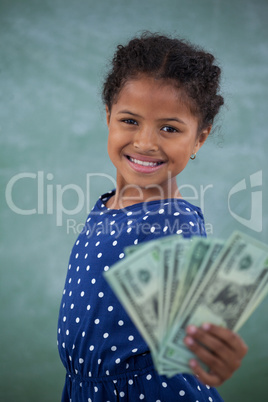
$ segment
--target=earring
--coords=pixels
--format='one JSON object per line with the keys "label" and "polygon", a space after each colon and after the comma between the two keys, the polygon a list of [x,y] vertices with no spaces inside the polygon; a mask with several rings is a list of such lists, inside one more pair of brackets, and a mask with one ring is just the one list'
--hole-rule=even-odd
{"label": "earring", "polygon": [[196,157],[196,153],[195,153],[191,155],[190,158],[192,160],[194,160]]}

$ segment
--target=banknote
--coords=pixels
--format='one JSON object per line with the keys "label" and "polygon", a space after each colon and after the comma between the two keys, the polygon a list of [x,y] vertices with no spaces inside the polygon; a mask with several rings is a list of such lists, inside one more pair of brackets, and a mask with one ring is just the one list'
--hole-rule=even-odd
{"label": "banknote", "polygon": [[183,260],[183,267],[181,270],[180,286],[180,290],[176,292],[176,294],[170,314],[171,325],[175,318],[178,320],[178,316],[182,311],[182,306],[186,296],[189,294],[189,290],[202,265],[207,253],[210,246],[210,242],[208,242],[206,238],[197,237],[192,241],[190,249],[184,251],[185,256]]}
{"label": "banknote", "polygon": [[[169,290],[167,293],[167,298],[165,312],[165,317],[168,329],[172,325],[173,317],[176,312],[174,305],[179,303],[177,300],[178,296],[182,290],[183,283],[183,279],[185,276],[185,263],[187,251],[190,247],[192,243],[188,241],[190,240],[182,239],[179,243],[177,238],[175,238],[175,243],[172,248],[172,257],[171,255],[172,266],[169,273],[167,287]],[[174,310],[174,314],[172,313]]]}
{"label": "banknote", "polygon": [[250,306],[250,302],[262,284],[267,278],[268,269],[267,258],[268,248],[257,243],[245,241],[245,236],[241,233],[234,233],[225,246],[211,268],[211,274],[208,280],[200,283],[200,288],[195,294],[194,299],[191,303],[190,308],[185,309],[181,318],[173,327],[169,335],[161,352],[164,359],[170,360],[175,362],[180,360],[184,361],[193,357],[192,353],[184,346],[183,339],[185,335],[185,328],[191,324],[198,326],[205,322],[210,322],[233,329],[248,306]]}
{"label": "banknote", "polygon": [[158,350],[159,342],[159,317],[158,296],[159,292],[160,250],[160,245],[152,244],[148,243],[131,255],[113,266],[114,267],[105,273],[105,277],[130,316],[150,347],[153,352]]}
{"label": "banknote", "polygon": [[229,328],[237,332],[268,294],[268,246],[241,232],[236,231],[225,242],[221,239],[196,237],[191,240],[174,235],[134,246],[125,249],[125,257],[103,274],[143,337],[151,352],[155,366],[159,373],[170,377],[181,372],[191,372],[189,361],[194,355],[184,344],[185,331],[187,326],[191,324],[198,326],[205,322],[209,322]]}

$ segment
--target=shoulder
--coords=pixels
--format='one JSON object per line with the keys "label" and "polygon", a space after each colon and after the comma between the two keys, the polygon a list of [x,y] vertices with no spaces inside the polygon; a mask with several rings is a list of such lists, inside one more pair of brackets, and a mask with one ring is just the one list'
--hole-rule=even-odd
{"label": "shoulder", "polygon": [[168,235],[175,234],[179,234],[185,237],[190,237],[197,235],[205,236],[204,218],[201,209],[182,199],[173,199],[171,200],[163,200],[157,203],[149,205],[144,218],[148,226],[150,226],[150,233],[144,237],[143,241],[154,239]]}

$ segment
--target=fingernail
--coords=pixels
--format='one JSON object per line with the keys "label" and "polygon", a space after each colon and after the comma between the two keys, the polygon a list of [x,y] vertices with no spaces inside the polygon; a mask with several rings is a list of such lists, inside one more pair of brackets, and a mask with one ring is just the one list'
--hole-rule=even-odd
{"label": "fingernail", "polygon": [[193,334],[196,333],[197,329],[194,325],[191,325],[187,327],[187,333]]}
{"label": "fingernail", "polygon": [[202,328],[205,330],[209,330],[211,327],[212,326],[208,323],[204,323],[203,325],[202,323]]}
{"label": "fingernail", "polygon": [[189,364],[191,368],[192,366],[192,368],[196,367],[197,364],[195,360],[190,360]]}
{"label": "fingernail", "polygon": [[186,344],[189,345],[193,345],[194,344],[194,340],[190,337],[187,336],[185,339]]}

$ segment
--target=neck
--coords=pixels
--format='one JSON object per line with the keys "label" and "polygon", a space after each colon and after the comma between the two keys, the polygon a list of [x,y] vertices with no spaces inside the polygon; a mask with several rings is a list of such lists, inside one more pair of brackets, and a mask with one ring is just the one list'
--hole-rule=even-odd
{"label": "neck", "polygon": [[124,186],[117,182],[117,186],[116,190],[115,195],[110,198],[107,203],[106,206],[112,209],[122,209],[129,206],[139,203],[153,201],[157,200],[166,199],[182,198],[180,193],[176,182],[176,178],[173,178],[163,185],[155,184],[148,185],[145,187],[133,184],[124,185]]}

